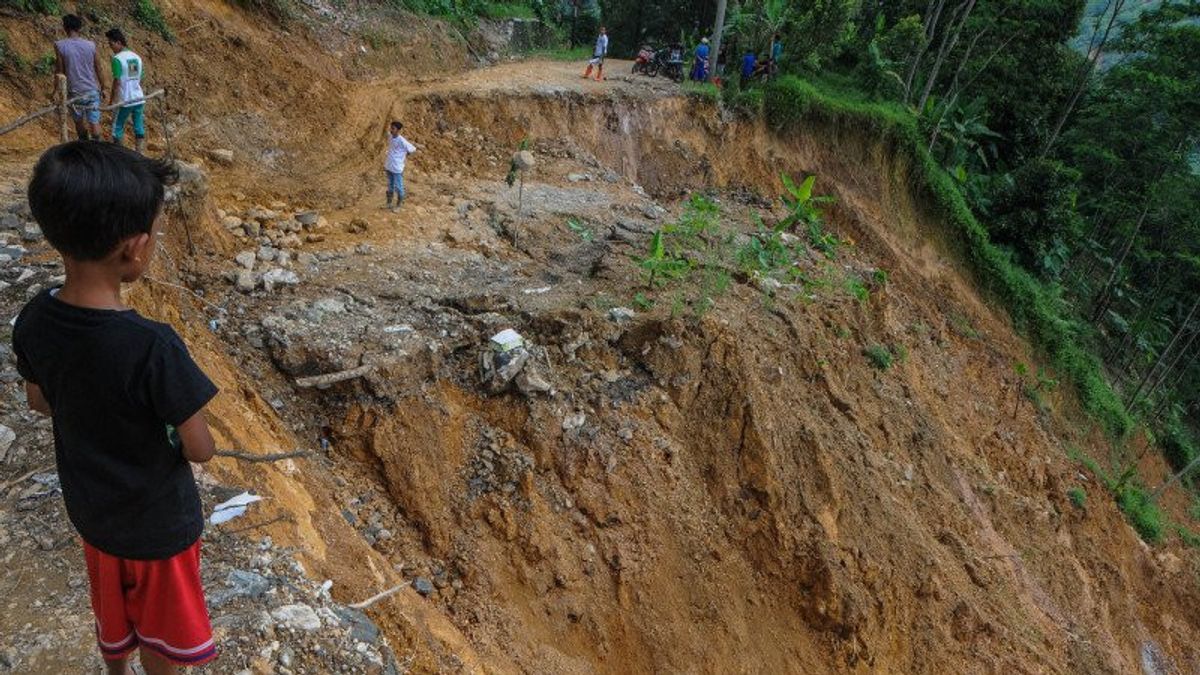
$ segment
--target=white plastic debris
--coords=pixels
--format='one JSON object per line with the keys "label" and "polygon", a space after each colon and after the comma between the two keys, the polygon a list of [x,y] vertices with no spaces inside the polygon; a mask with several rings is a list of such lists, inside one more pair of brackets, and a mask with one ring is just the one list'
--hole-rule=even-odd
{"label": "white plastic debris", "polygon": [[513,329],[506,329],[491,337],[490,342],[492,349],[497,352],[505,353],[521,347],[525,344],[522,336]]}
{"label": "white plastic debris", "polygon": [[236,496],[221,503],[216,506],[210,520],[213,525],[218,525],[245,514],[249,504],[263,500],[261,496],[251,494],[246,491]]}

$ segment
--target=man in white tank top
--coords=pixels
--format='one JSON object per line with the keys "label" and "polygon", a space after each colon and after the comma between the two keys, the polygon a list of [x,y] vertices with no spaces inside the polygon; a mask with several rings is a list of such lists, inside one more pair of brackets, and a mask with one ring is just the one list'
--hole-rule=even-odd
{"label": "man in white tank top", "polygon": [[81,37],[83,22],[81,18],[71,13],[62,17],[62,24],[67,37],[55,43],[55,73],[65,75],[68,81],[68,99],[82,98],[71,106],[78,136],[82,141],[92,137],[98,140],[102,134],[100,126],[100,94],[103,80],[101,58],[94,42]]}
{"label": "man in white tank top", "polygon": [[141,57],[128,48],[126,38],[120,29],[114,28],[105,33],[114,54],[112,61],[113,84],[110,96],[110,105],[121,104],[116,113],[112,135],[113,142],[121,144],[124,134],[126,122],[132,118],[137,152],[144,154],[145,150],[144,102],[141,81],[144,69]]}

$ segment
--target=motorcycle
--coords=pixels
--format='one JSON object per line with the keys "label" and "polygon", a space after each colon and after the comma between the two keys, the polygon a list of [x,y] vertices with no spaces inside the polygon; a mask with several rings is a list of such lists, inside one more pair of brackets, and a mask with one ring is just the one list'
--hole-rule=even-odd
{"label": "motorcycle", "polygon": [[656,53],[654,62],[650,65],[650,70],[647,74],[653,77],[660,73],[676,82],[682,82],[684,78],[683,69],[683,52],[682,47],[673,46],[666,49],[661,49]]}
{"label": "motorcycle", "polygon": [[632,73],[636,74],[640,73],[650,75],[649,70],[651,65],[654,61],[656,53],[652,47],[648,46],[643,46],[637,55],[632,68]]}

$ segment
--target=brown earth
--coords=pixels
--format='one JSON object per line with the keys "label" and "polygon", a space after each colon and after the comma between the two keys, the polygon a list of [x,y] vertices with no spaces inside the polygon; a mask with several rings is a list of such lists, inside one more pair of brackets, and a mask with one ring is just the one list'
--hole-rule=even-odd
{"label": "brown earth", "polygon": [[[183,156],[201,162],[214,146],[235,149],[234,166],[209,165],[208,190],[188,210],[196,254],[175,230],[152,280],[130,291],[135,306],[176,326],[222,390],[211,415],[221,446],[269,452],[328,444],[315,458],[264,465],[221,459],[205,469],[213,481],[269,496],[259,513],[274,541],[297,547],[312,579],[333,579],[333,597],[349,603],[403,580],[432,579],[437,588],[426,598],[408,589],[368,610],[396,654],[414,672],[1156,673],[1197,671],[1197,556],[1174,541],[1152,548],[1141,542],[1094,479],[1067,457],[1069,447],[1106,461],[1112,450],[1078,415],[1067,391],[1049,394],[1043,410],[1024,397],[1013,364],[1037,362],[1001,311],[975,289],[940,222],[915,200],[902,162],[858,130],[815,127],[785,138],[659,83],[625,77],[629,65],[611,61],[608,83],[582,82],[575,63],[524,62],[458,73],[466,53],[379,75],[414,49],[373,52],[352,64],[314,28],[285,35],[223,4],[191,2],[172,8],[173,25],[198,27],[146,58],[177,86],[171,117]],[[630,305],[645,284],[631,257],[644,253],[651,231],[683,210],[682,196],[707,189],[721,201],[726,226],[746,236],[755,213],[773,221],[779,173],[819,175],[818,192],[836,196],[828,226],[846,243],[831,261],[809,247],[804,263],[814,285],[783,287],[770,298],[742,275],[698,317],[686,284],[658,292],[656,307],[616,322],[607,310]],[[234,252],[259,246],[228,233],[215,217],[277,200],[287,207],[319,209],[333,227],[297,250],[316,255],[296,288],[242,295],[225,280]],[[490,334],[511,326],[543,350],[552,394],[487,393],[478,380],[478,355]],[[383,125],[398,116],[419,148],[406,176],[412,196],[398,216],[378,211]],[[5,175],[18,178],[48,139],[43,128],[20,133],[3,155]],[[502,178],[521,138],[528,138],[539,162],[525,179],[523,209]],[[293,378],[365,364],[372,374],[325,390],[296,389]],[[862,350],[884,344],[903,356],[888,370],[873,369]],[[877,269],[888,273],[863,302],[846,290],[849,280],[872,280]],[[5,118],[26,106],[13,91],[0,105]],[[1067,489],[1087,488],[1086,508],[1072,507]],[[18,307],[23,288],[4,290],[5,308]],[[1174,494],[1169,510],[1181,521],[1187,500]],[[203,300],[160,282],[168,279],[203,293]],[[1144,473],[1158,480],[1163,468],[1147,460]],[[4,466],[6,481],[33,466]],[[33,670],[60,672],[52,659]],[[317,311],[331,297],[343,308]]]}

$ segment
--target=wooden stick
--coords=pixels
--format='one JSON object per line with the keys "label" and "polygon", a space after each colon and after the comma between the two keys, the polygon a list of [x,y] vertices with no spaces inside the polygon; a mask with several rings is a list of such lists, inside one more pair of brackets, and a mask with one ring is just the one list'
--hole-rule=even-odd
{"label": "wooden stick", "polygon": [[310,451],[304,450],[297,450],[289,452],[261,454],[252,453],[241,450],[219,450],[214,451],[215,456],[233,458],[253,462],[272,462],[288,459],[306,457],[314,454]]}
{"label": "wooden stick", "polygon": [[225,530],[224,534],[234,534],[260,528],[286,519],[284,513],[277,516],[268,520],[251,525],[231,530]]}
{"label": "wooden stick", "polygon": [[40,473],[45,473],[54,469],[54,465],[49,465],[34,469],[22,475],[17,478],[0,485],[0,492],[4,492],[11,487],[20,484],[33,476]]}
{"label": "wooden stick", "polygon": [[318,387],[325,387],[340,382],[364,376],[370,373],[375,367],[368,364],[347,370],[308,377],[298,378],[295,381],[296,386],[303,388]]}
{"label": "wooden stick", "polygon": [[361,610],[371,606],[377,602],[397,593],[411,583],[406,581],[391,588],[375,595],[361,602],[351,604],[347,606],[353,609]]}
{"label": "wooden stick", "polygon": [[68,98],[67,81],[66,74],[56,74],[57,93],[59,101],[60,135],[60,141],[66,143],[69,139],[68,110]]}
{"label": "wooden stick", "polygon": [[143,104],[148,101],[164,95],[165,90],[159,89],[141,98],[132,101],[116,103],[108,106],[102,106],[97,109],[101,111],[110,111],[120,107],[130,106]]}

